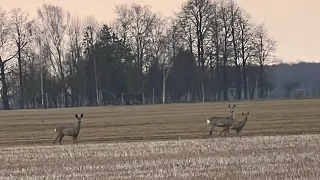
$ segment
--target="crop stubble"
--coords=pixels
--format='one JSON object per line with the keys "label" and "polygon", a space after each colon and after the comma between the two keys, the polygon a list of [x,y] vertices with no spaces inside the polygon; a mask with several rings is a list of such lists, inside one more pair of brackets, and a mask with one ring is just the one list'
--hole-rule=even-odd
{"label": "crop stubble", "polygon": [[239,137],[174,141],[162,141],[119,143],[89,144],[58,146],[24,146],[18,147],[0,148],[0,178],[9,180],[18,179],[32,180],[30,179],[67,179],[71,180],[80,179],[176,179],[195,179],[199,180],[206,179],[307,179],[316,179],[320,176],[320,171],[319,167],[320,163],[319,145],[320,135],[287,135],[285,136],[273,136]]}

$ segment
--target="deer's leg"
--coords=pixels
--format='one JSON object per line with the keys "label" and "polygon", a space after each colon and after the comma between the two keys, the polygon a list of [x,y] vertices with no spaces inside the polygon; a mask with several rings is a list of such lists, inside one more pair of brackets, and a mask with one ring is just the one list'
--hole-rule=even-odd
{"label": "deer's leg", "polygon": [[61,134],[59,140],[60,145],[62,145],[62,140],[64,136],[64,134]]}
{"label": "deer's leg", "polygon": [[[236,131],[236,134],[239,134],[240,132],[241,131]],[[242,135],[239,135],[240,138],[242,138]]]}
{"label": "deer's leg", "polygon": [[228,137],[227,133],[228,135],[228,128],[226,126],[225,135],[223,136]]}
{"label": "deer's leg", "polygon": [[227,126],[223,127],[223,130],[220,132],[219,137],[221,137],[221,136],[224,132],[224,136],[226,136]]}
{"label": "deer's leg", "polygon": [[214,129],[214,126],[211,126],[210,129],[210,136],[213,138],[212,134]]}
{"label": "deer's leg", "polygon": [[74,136],[74,141],[77,145],[78,144],[77,137],[78,136]]}
{"label": "deer's leg", "polygon": [[60,133],[57,133],[57,135],[54,141],[53,142],[54,145],[55,143],[58,139],[60,137]]}
{"label": "deer's leg", "polygon": [[219,137],[221,137],[221,135],[227,130],[225,128],[220,132]]}
{"label": "deer's leg", "polygon": [[227,137],[229,134],[229,126],[225,126],[225,130],[224,137]]}

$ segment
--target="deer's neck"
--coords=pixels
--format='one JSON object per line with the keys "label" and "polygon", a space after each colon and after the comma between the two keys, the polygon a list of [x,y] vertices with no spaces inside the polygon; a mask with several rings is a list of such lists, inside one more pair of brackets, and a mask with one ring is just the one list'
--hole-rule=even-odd
{"label": "deer's neck", "polygon": [[246,124],[247,120],[247,118],[246,116],[242,122],[241,121],[240,127],[242,127]]}
{"label": "deer's neck", "polygon": [[231,117],[234,119],[232,120],[236,120],[236,113],[234,111],[231,115]]}
{"label": "deer's neck", "polygon": [[80,131],[81,121],[77,123],[77,131],[79,134]]}

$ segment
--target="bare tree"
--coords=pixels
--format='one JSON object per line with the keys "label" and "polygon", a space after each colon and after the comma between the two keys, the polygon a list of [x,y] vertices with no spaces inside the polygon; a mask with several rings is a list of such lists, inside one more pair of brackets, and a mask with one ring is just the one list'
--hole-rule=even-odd
{"label": "bare tree", "polygon": [[6,63],[15,57],[17,53],[16,51],[12,50],[14,45],[11,37],[12,29],[10,25],[10,21],[7,12],[3,10],[0,7],[0,73],[2,85],[2,93],[1,95],[3,104],[3,108],[4,110],[8,110],[10,109],[8,93],[8,86],[6,80],[5,71],[5,67]]}
{"label": "bare tree", "polygon": [[130,15],[132,14],[127,4],[123,5],[120,5],[116,6],[115,11],[117,15],[116,19],[115,20],[112,24],[112,29],[118,34],[121,39],[123,39],[124,44],[127,45],[128,43],[128,35],[130,32],[131,25],[133,21],[133,16]]}
{"label": "bare tree", "polygon": [[159,60],[162,55],[161,52],[165,46],[166,45],[164,42],[165,36],[167,35],[168,31],[168,27],[167,23],[169,23],[167,19],[163,19],[160,17],[159,16],[158,22],[155,26],[151,35],[150,36],[150,47],[148,52],[146,52],[148,58],[152,58],[158,60]]}
{"label": "bare tree", "polygon": [[169,76],[172,65],[173,59],[175,58],[176,54],[176,47],[177,49],[176,39],[175,35],[177,31],[176,23],[172,20],[170,23],[168,19],[168,21],[163,23],[165,23],[169,25],[162,24],[158,24],[161,26],[167,28],[165,29],[164,29],[162,34],[158,42],[159,58],[161,66],[163,72],[162,79],[162,103],[166,103],[166,85],[168,76]]}
{"label": "bare tree", "polygon": [[240,32],[239,36],[241,37],[239,38],[240,44],[240,55],[242,67],[242,74],[244,93],[244,99],[248,99],[248,87],[247,76],[248,72],[247,67],[248,62],[252,56],[254,46],[253,42],[254,38],[253,36],[254,28],[253,24],[250,21],[251,19],[248,13],[247,13],[243,10],[241,10],[239,18],[239,21],[237,22]]}
{"label": "bare tree", "polygon": [[0,55],[0,70],[2,86],[2,92],[1,96],[2,94],[3,108],[5,110],[10,110],[9,100],[8,93],[8,86],[6,81],[5,70],[5,64],[14,57],[12,55],[12,58],[9,58],[5,60],[4,61]]}
{"label": "bare tree", "polygon": [[55,72],[58,76],[62,87],[64,98],[64,104],[67,108],[69,104],[68,101],[68,95],[65,78],[65,69],[63,65],[64,58],[64,54],[65,36],[68,25],[69,24],[70,16],[69,12],[65,12],[61,7],[45,4],[38,10],[38,16],[40,21],[41,27],[39,27],[41,32],[43,36],[44,45],[47,46],[51,53],[51,60],[50,58],[51,65]]}
{"label": "bare tree", "polygon": [[67,33],[69,40],[69,50],[72,55],[72,62],[73,68],[75,68],[71,73],[78,70],[76,65],[77,63],[80,59],[82,51],[82,42],[83,38],[82,34],[83,26],[80,18],[76,17],[73,17],[68,27],[68,33]]}
{"label": "bare tree", "polygon": [[204,88],[205,81],[204,83],[205,75],[205,49],[206,43],[205,41],[207,37],[210,26],[212,16],[213,12],[213,5],[210,0],[189,0],[183,7],[182,13],[180,18],[184,20],[188,19],[192,23],[190,24],[185,24],[183,25],[192,26],[195,30],[196,34],[197,46],[197,54],[198,64],[201,68],[201,84],[202,100],[204,103],[205,99],[205,86]]}
{"label": "bare tree", "polygon": [[75,75],[76,74],[80,73],[80,69],[79,64],[81,60],[83,48],[82,49],[83,34],[82,36],[83,25],[81,19],[77,17],[73,17],[70,22],[69,26],[68,27],[68,33],[67,33],[69,40],[69,47],[68,52],[69,56],[68,60],[69,70],[71,80],[69,82],[71,90],[71,94],[72,106],[74,106],[76,101],[77,98],[79,103],[80,102],[79,95],[81,87],[80,83],[80,79],[76,78]]}
{"label": "bare tree", "polygon": [[[92,81],[93,78],[94,80],[95,92],[93,93],[91,90],[92,86],[88,84],[90,91],[88,91],[88,95],[89,103],[91,106],[93,104],[93,100],[92,95],[94,94],[95,98],[95,104],[98,105],[100,104],[99,91],[98,78],[97,73],[96,56],[95,47],[97,40],[97,33],[99,29],[99,24],[96,19],[92,16],[87,16],[84,20],[85,31],[84,32],[84,41],[83,43],[85,47],[84,47],[87,54],[87,61],[91,65],[87,67],[91,67],[94,69],[87,69],[87,73],[88,81]],[[93,76],[89,71],[94,70],[93,71]]]}
{"label": "bare tree", "polygon": [[274,40],[268,36],[267,30],[264,24],[260,24],[262,25],[257,26],[254,36],[255,36],[255,46],[254,55],[259,66],[259,98],[263,98],[265,90],[264,86],[265,80],[265,66],[275,62],[275,57],[273,53],[275,52],[276,48],[276,44],[275,40]]}
{"label": "bare tree", "polygon": [[[217,2],[213,2],[213,12],[211,20],[210,27],[209,31],[210,35],[209,43],[207,52],[210,58],[210,64],[209,62],[210,67],[211,77],[211,85],[215,84],[215,88],[216,92],[218,92],[218,98],[220,101],[221,97],[221,92],[220,94],[221,88],[221,74],[220,70],[221,64],[221,60],[220,56],[222,51],[222,45],[223,29],[220,8]],[[215,83],[213,81],[213,66],[215,66]]]}
{"label": "bare tree", "polygon": [[17,55],[19,70],[19,78],[20,92],[20,96],[19,100],[20,109],[24,109],[24,87],[23,82],[22,61],[22,52],[25,46],[32,41],[33,25],[33,20],[29,20],[29,14],[24,12],[19,8],[17,9],[13,9],[11,12],[11,16],[12,30],[13,30],[12,34],[11,34],[17,49]]}
{"label": "bare tree", "polygon": [[235,68],[236,72],[235,76],[236,82],[236,97],[237,99],[241,99],[241,64],[239,56],[240,56],[239,44],[240,40],[240,33],[238,23],[240,15],[239,10],[240,12],[240,8],[233,2],[232,1],[230,5],[231,21],[230,23],[231,27],[231,34],[233,50],[233,55]]}
{"label": "bare tree", "polygon": [[159,22],[159,15],[152,12],[150,6],[142,6],[134,3],[130,6],[124,5],[117,6],[115,11],[117,15],[117,20],[116,18],[117,23],[123,25],[121,34],[125,36],[126,40],[130,46],[131,49],[133,49],[133,53],[135,57],[135,63],[138,69],[140,82],[139,84],[141,92],[143,92],[144,82],[144,73],[149,63],[150,51],[152,41],[151,41],[154,31],[154,29]]}
{"label": "bare tree", "polygon": [[194,34],[194,29],[191,25],[190,27],[191,21],[191,20],[185,16],[184,17],[181,11],[180,13],[176,15],[178,16],[177,23],[177,34],[182,41],[182,46],[186,46],[188,50],[189,50],[192,55],[194,55],[194,47],[195,39]]}
{"label": "bare tree", "polygon": [[7,13],[6,11],[1,9],[1,6],[0,8],[0,44],[1,52],[2,54],[5,50],[5,45],[7,45],[9,43],[10,39],[10,26]]}
{"label": "bare tree", "polygon": [[231,40],[230,42],[231,32],[231,19],[232,15],[231,11],[232,5],[232,1],[227,2],[223,0],[222,0],[220,1],[219,2],[219,6],[221,15],[222,25],[222,73],[222,79],[223,95],[223,99],[226,100],[228,99],[228,82],[227,84],[228,78],[227,69],[229,62],[230,52]]}

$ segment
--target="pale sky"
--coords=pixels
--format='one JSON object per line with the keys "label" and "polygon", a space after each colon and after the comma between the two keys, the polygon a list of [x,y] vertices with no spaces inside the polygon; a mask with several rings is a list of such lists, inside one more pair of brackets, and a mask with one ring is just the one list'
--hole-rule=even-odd
{"label": "pale sky", "polygon": [[[294,62],[298,59],[311,62],[311,61],[320,62],[320,53],[318,44],[320,41],[320,25],[319,21],[320,15],[320,0],[255,0],[236,0],[240,6],[249,12],[255,22],[258,23],[264,22],[269,31],[269,35],[277,41],[278,45],[276,55],[285,62]],[[113,20],[114,16],[114,5],[135,2],[142,5],[151,5],[153,10],[160,12],[166,16],[172,16],[174,11],[178,11],[182,3],[186,0],[88,0],[90,1],[81,0],[0,0],[0,5],[3,9],[8,10],[19,7],[28,12],[34,17],[36,14],[37,7],[39,7],[44,3],[48,3],[61,6],[72,14],[82,17],[89,15],[93,15],[99,22],[109,22]]]}

